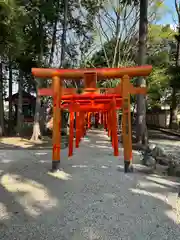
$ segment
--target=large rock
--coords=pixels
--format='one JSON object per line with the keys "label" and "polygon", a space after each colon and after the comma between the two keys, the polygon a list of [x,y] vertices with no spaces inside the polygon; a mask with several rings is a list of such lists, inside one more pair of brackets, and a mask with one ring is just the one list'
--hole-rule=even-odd
{"label": "large rock", "polygon": [[152,150],[152,156],[156,159],[159,157],[166,157],[166,155],[165,151],[162,147],[158,146],[155,146]]}
{"label": "large rock", "polygon": [[152,156],[146,156],[146,166],[153,167],[155,167],[156,163],[155,157],[154,159]]}
{"label": "large rock", "polygon": [[164,149],[161,147],[157,145],[153,144],[149,144],[142,153],[143,156],[142,161],[143,165],[151,166],[155,168],[156,168],[156,163],[161,163],[165,160],[167,166],[168,162],[166,159],[167,157]]}

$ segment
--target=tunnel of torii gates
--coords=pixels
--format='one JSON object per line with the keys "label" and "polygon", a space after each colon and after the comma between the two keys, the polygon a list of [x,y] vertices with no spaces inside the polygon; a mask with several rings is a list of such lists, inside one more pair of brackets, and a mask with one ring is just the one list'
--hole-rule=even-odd
{"label": "tunnel of torii gates", "polygon": [[[81,138],[85,136],[87,130],[90,125],[90,113],[101,113],[101,122],[111,138],[113,149],[114,147],[114,156],[119,156],[117,128],[117,115],[116,113],[117,109],[122,109],[122,130],[124,154],[124,171],[127,172],[131,171],[132,167],[132,138],[131,121],[130,98],[130,94],[146,94],[147,90],[145,87],[134,87],[129,80],[134,77],[144,77],[149,75],[152,70],[152,66],[138,66],[138,67],[90,69],[57,69],[35,68],[32,69],[32,74],[38,78],[52,78],[52,88],[42,88],[38,90],[38,96],[53,96],[53,136],[52,171],[55,171],[59,169],[60,161],[61,133],[61,109],[65,109],[69,111],[70,115],[69,144],[69,157],[73,155],[74,123],[74,116],[76,112],[76,136],[75,145],[78,149]],[[73,88],[63,88],[62,83],[64,79],[68,80],[79,80],[83,79],[84,83],[83,93],[79,94],[76,93],[77,89]],[[114,78],[115,79],[120,78],[120,81],[116,88],[97,88],[97,81],[102,80],[107,81]]]}

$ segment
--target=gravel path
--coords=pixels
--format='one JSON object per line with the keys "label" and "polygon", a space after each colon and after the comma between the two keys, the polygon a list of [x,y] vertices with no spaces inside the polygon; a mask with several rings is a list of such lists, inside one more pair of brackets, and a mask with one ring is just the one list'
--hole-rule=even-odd
{"label": "gravel path", "polygon": [[180,239],[180,227],[177,222],[176,200],[178,183],[177,179],[155,175],[150,175],[136,171],[132,174],[124,174],[123,167],[122,152],[119,158],[112,157],[112,149],[106,136],[99,131],[93,131],[82,141],[79,149],[77,149],[73,158],[68,160],[66,150],[62,150],[62,159],[61,163],[62,171],[55,175],[48,174],[48,168],[50,167],[51,151],[49,150],[34,151],[24,150],[12,150],[0,151],[0,237],[1,240],[62,240],[100,240],[119,240],[123,239],[128,240],[166,240]]}
{"label": "gravel path", "polygon": [[168,134],[162,132],[157,130],[149,130],[149,135],[151,144],[152,143],[154,143],[162,148],[166,151],[166,153],[170,154],[178,158],[179,160],[180,152],[180,137],[175,136]]}

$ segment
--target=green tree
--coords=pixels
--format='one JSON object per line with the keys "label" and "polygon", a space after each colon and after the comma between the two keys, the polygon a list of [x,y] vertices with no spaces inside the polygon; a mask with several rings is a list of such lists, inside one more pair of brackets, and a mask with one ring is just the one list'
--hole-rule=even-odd
{"label": "green tree", "polygon": [[173,71],[178,69],[179,69],[180,63],[180,2],[177,0],[175,0],[174,3],[175,3],[175,7],[178,21],[177,34],[175,35],[176,43],[176,54],[175,59],[174,68],[170,69],[171,74],[173,72],[174,72],[174,78],[173,76],[171,80],[172,94],[171,104],[170,113],[170,128],[178,127],[177,126],[177,107],[178,103],[177,99],[179,88],[177,88],[177,82],[176,84],[177,76],[176,71]]}
{"label": "green tree", "polygon": [[24,46],[23,41],[23,29],[21,28],[21,24],[24,20],[23,9],[18,7],[20,6],[14,1],[4,1],[0,3],[0,27],[1,31],[0,42],[0,72],[1,70],[0,77],[0,129],[1,135],[5,133],[4,126],[4,116],[3,112],[4,108],[3,103],[3,85],[4,81],[3,70],[3,65],[5,65],[11,61],[11,65],[15,59]]}

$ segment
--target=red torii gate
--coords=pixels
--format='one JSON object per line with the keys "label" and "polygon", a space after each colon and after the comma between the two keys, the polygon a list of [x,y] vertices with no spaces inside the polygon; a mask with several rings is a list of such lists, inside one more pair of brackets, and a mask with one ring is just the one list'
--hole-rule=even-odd
{"label": "red torii gate", "polygon": [[[107,127],[108,131],[108,135],[112,137],[112,144],[114,148],[114,155],[118,156],[118,147],[117,124],[116,109],[118,109],[122,106],[123,115],[122,116],[122,127],[123,139],[125,172],[130,171],[132,166],[132,143],[131,124],[130,101],[130,94],[146,94],[146,88],[142,87],[134,87],[130,82],[130,77],[141,76],[148,76],[152,70],[152,66],[142,66],[140,67],[118,68],[88,69],[53,69],[33,68],[32,72],[35,77],[44,78],[52,78],[52,88],[46,89],[39,89],[38,95],[44,95],[53,96],[53,146],[52,167],[52,171],[56,171],[59,167],[60,161],[60,154],[61,136],[60,132],[61,126],[61,115],[60,113],[61,109],[68,109],[70,112],[70,125],[69,148],[69,156],[72,156],[73,152],[73,132],[74,112],[76,112],[76,147],[78,147],[81,138],[85,133],[85,113],[92,112],[102,112],[103,114],[105,128]],[[62,79],[83,79],[85,84],[84,93],[82,94],[76,94],[76,89],[72,88],[62,88]],[[100,93],[100,89],[96,87],[96,81],[106,79],[119,78],[121,79],[119,84],[116,88],[104,89],[104,93]],[[60,104],[63,99],[64,104]],[[111,124],[112,118],[113,120],[113,124]]]}

